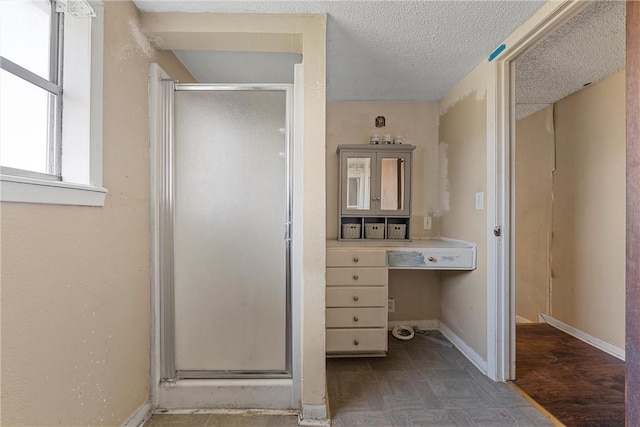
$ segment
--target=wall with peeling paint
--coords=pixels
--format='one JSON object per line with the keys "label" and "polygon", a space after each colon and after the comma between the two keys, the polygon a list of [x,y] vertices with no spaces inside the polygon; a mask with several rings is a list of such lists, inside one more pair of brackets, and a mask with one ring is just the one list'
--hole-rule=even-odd
{"label": "wall with peeling paint", "polygon": [[475,192],[486,192],[487,168],[486,154],[487,148],[487,116],[486,83],[492,69],[484,62],[440,101],[440,124],[439,133],[440,155],[440,195],[442,214],[439,230],[443,236],[475,242],[477,246],[477,270],[469,272],[440,272],[440,298],[441,322],[461,339],[483,360],[487,361],[487,238],[486,233],[487,219],[486,210],[475,210]]}
{"label": "wall with peeling paint", "polygon": [[149,206],[147,92],[148,63],[157,60],[166,71],[183,81],[193,81],[191,76],[170,52],[155,52],[139,30],[137,9],[128,1],[106,1],[105,6],[103,163],[103,184],[109,190],[104,208],[7,203],[1,205],[2,253],[2,410],[0,424],[20,426],[71,425],[120,425],[148,399],[149,375]]}
{"label": "wall with peeling paint", "polygon": [[555,104],[556,126],[556,170],[554,177],[552,292],[552,316],[620,348],[624,348],[625,310],[625,230],[626,218],[625,191],[626,187],[625,170],[625,73],[620,72]]}
{"label": "wall with peeling paint", "polygon": [[515,185],[516,255],[515,264],[516,286],[516,315],[522,320],[538,322],[540,313],[549,314],[549,304],[551,252],[552,190],[553,182],[552,178],[555,159],[555,132],[553,120],[553,107],[551,106],[518,121],[516,125],[515,170]]}
{"label": "wall with peeling paint", "polygon": [[[517,122],[517,199],[521,206],[517,206],[517,249],[517,313],[537,321],[537,311],[542,309],[540,301],[546,291],[548,311],[542,312],[619,348],[624,349],[625,255],[625,74],[623,70],[558,102],[552,108]],[[555,149],[555,171],[551,177]],[[539,162],[533,150],[543,156]],[[539,173],[531,173],[533,168],[537,168]],[[548,241],[542,236],[553,236]],[[550,128],[551,113],[554,122]],[[529,145],[525,152],[518,152]],[[539,259],[533,260],[534,253]]]}

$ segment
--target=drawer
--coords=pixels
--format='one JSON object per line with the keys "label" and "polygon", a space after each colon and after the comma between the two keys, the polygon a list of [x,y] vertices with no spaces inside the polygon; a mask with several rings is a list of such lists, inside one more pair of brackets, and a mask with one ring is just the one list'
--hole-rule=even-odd
{"label": "drawer", "polygon": [[390,268],[434,269],[451,270],[472,270],[476,268],[475,248],[450,248],[446,249],[440,249],[388,250],[388,262]]}
{"label": "drawer", "polygon": [[387,325],[386,307],[374,308],[326,308],[326,328],[347,328],[370,327],[380,327],[385,328]]}
{"label": "drawer", "polygon": [[326,306],[329,307],[387,307],[386,287],[363,287],[331,287],[326,289]]}
{"label": "drawer", "polygon": [[345,286],[343,285],[360,286],[364,285],[383,286],[387,284],[387,268],[328,268],[326,271],[326,282],[327,286]]}
{"label": "drawer", "polygon": [[370,329],[329,329],[326,333],[326,350],[328,353],[333,352],[362,352],[383,351],[387,351],[387,332],[386,328],[372,328]]}
{"label": "drawer", "polygon": [[386,250],[342,249],[329,249],[327,252],[327,258],[326,263],[327,267],[386,267]]}

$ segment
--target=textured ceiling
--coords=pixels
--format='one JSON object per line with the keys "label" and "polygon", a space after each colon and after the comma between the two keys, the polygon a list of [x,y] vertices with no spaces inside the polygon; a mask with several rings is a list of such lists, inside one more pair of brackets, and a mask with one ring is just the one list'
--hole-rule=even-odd
{"label": "textured ceiling", "polygon": [[438,99],[490,55],[493,50],[542,5],[544,1],[376,1],[369,0],[353,1],[212,1],[134,0],[139,9],[145,12],[166,12],[175,11],[190,12],[327,13],[327,100],[332,101],[433,101]]}
{"label": "textured ceiling", "polygon": [[533,48],[516,60],[516,115],[518,119],[531,114],[581,89],[587,84],[599,81],[625,67],[625,1],[601,1],[593,3]]}

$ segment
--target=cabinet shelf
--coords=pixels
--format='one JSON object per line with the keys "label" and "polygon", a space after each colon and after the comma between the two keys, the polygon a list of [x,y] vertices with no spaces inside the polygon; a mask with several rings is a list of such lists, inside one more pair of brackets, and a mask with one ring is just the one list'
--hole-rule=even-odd
{"label": "cabinet shelf", "polygon": [[410,217],[379,217],[357,216],[340,216],[340,236],[339,240],[401,240],[408,240],[410,235]]}

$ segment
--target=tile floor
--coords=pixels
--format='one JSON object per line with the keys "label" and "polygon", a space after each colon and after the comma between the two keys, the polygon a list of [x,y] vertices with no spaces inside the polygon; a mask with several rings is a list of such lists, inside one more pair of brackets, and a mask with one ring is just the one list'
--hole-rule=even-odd
{"label": "tile floor", "polygon": [[493,382],[485,376],[455,348],[448,348],[419,337],[406,342],[389,337],[389,353],[386,358],[352,359],[329,359],[327,364],[329,401],[334,427],[379,426],[389,427],[446,426],[525,426],[538,427],[555,425],[506,384]]}
{"label": "tile floor", "polygon": [[[484,376],[457,350],[440,345],[419,337],[409,341],[400,341],[390,336],[388,357],[382,358],[327,359],[327,375],[330,409],[334,427],[385,427],[506,426],[533,427],[554,426],[551,422],[506,384],[495,383]],[[288,416],[197,415],[155,415],[144,427],[176,427],[180,426],[199,427],[285,427],[298,425],[296,417]]]}

